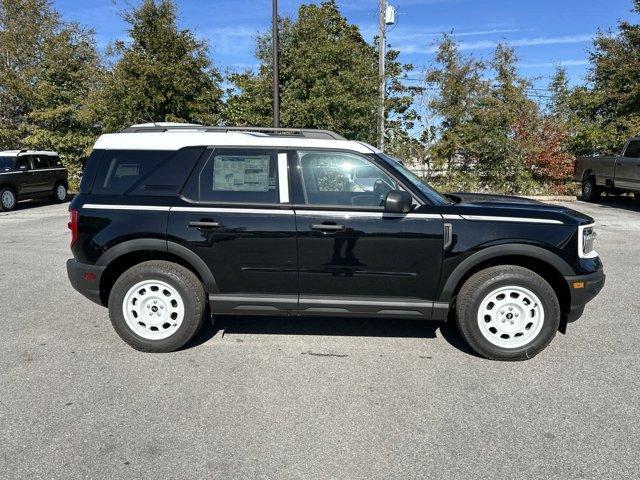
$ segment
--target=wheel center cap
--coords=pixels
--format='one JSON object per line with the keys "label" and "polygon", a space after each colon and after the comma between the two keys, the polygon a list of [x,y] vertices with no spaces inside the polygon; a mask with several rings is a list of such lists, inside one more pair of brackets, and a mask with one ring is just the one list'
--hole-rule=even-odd
{"label": "wheel center cap", "polygon": [[508,313],[506,316],[507,319],[510,320],[514,318],[512,317],[514,317],[512,313]]}
{"label": "wheel center cap", "polygon": [[155,313],[158,311],[158,307],[154,306],[150,309]]}

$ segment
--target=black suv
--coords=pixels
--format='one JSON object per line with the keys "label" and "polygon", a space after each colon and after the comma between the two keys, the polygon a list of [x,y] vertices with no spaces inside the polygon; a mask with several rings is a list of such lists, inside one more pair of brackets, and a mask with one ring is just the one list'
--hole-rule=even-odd
{"label": "black suv", "polygon": [[55,202],[61,203],[66,200],[68,184],[68,173],[56,152],[44,151],[13,150],[0,152],[0,211],[12,211],[20,200],[50,198]]}
{"label": "black suv", "polygon": [[118,134],[103,135],[97,142],[85,170],[79,192],[70,205],[73,257],[67,264],[71,284],[86,297],[109,308],[111,322],[121,338],[139,351],[171,352],[188,342],[201,326],[205,313],[246,315],[355,316],[455,321],[463,336],[477,353],[490,359],[517,360],[531,358],[545,348],[557,333],[581,315],[585,306],[604,286],[603,266],[594,248],[594,220],[570,209],[517,198],[462,194],[440,195],[396,160],[366,144],[346,140],[332,132],[312,130],[250,129],[153,124],[133,126]]}

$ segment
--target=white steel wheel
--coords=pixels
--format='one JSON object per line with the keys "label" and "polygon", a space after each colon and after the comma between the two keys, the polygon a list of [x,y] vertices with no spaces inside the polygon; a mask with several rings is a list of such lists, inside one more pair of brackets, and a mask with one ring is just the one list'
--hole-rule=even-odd
{"label": "white steel wheel", "polygon": [[185,308],[183,299],[176,289],[167,283],[157,280],[146,280],[133,285],[125,295],[122,305],[123,316],[128,327],[137,335],[147,340],[160,340],[168,338],[176,332],[181,326],[185,316]]}
{"label": "white steel wheel", "polygon": [[480,331],[483,337],[492,344],[499,347],[509,349],[519,348],[532,342],[539,334],[544,324],[545,314],[543,305],[539,298],[531,291],[526,288],[518,286],[505,286],[496,289],[484,297],[477,312],[477,320]]}
{"label": "white steel wheel", "polygon": [[67,195],[67,191],[65,186],[61,184],[57,186],[56,191],[56,199],[61,202],[62,202],[66,199]]}
{"label": "white steel wheel", "polygon": [[16,198],[14,192],[9,189],[5,189],[2,193],[0,200],[4,209],[7,210],[11,210],[15,207],[16,203]]}

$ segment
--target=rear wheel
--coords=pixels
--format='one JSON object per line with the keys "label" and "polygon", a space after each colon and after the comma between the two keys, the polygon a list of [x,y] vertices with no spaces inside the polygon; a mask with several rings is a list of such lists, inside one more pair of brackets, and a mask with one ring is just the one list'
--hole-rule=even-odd
{"label": "rear wheel", "polygon": [[596,200],[600,197],[600,191],[598,187],[594,178],[590,177],[583,181],[582,186],[581,194],[581,198],[583,201],[592,202]]}
{"label": "rear wheel", "polygon": [[560,308],[556,294],[550,285],[541,277],[532,271],[518,266],[497,266],[481,271],[470,277],[459,292],[456,305],[458,327],[462,335],[472,348],[483,357],[496,360],[523,360],[532,358],[544,349],[553,339],[558,329],[560,321]]}
{"label": "rear wheel", "polygon": [[169,352],[180,348],[194,336],[202,325],[205,309],[205,294],[202,284],[193,272],[175,263],[164,261],[148,261],[135,266],[123,273],[114,284],[109,297],[109,313],[114,329],[123,340],[135,349],[146,352]]}
{"label": "rear wheel", "polygon": [[65,184],[63,183],[59,183],[55,186],[52,198],[55,203],[62,203],[66,200],[67,196],[67,189]]}
{"label": "rear wheel", "polygon": [[4,188],[0,189],[0,211],[10,211],[14,210],[17,204],[17,198],[15,193],[9,186]]}

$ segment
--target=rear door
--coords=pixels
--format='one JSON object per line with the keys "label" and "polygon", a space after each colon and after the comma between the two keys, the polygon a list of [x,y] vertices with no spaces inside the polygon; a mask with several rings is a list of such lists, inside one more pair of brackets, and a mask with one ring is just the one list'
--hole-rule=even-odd
{"label": "rear door", "polygon": [[443,246],[443,223],[441,215],[429,212],[427,206],[420,206],[414,214],[386,214],[382,205],[389,190],[404,189],[399,180],[386,171],[382,162],[349,152],[318,150],[299,150],[297,154],[295,197],[296,220],[298,235],[300,298],[300,314],[365,315],[429,317],[440,275]]}
{"label": "rear door", "polygon": [[55,173],[51,170],[51,166],[49,156],[45,155],[33,155],[32,158],[33,168],[34,166],[33,175],[35,179],[35,185],[36,193],[45,193],[52,192],[55,184]]}
{"label": "rear door", "polygon": [[205,154],[192,173],[179,199],[171,209],[168,230],[168,240],[192,251],[206,263],[214,277],[215,288],[210,297],[212,309],[215,313],[293,314],[297,311],[298,292],[295,217],[289,197],[287,152],[272,148],[211,148]]}
{"label": "rear door", "polygon": [[33,169],[32,157],[29,155],[22,155],[17,158],[14,168],[17,187],[19,191],[17,195],[31,195],[38,192],[39,185],[39,180],[37,172]]}
{"label": "rear door", "polygon": [[628,189],[636,191],[640,191],[640,139],[633,139],[628,143],[623,156],[619,157],[616,162],[615,179],[615,186],[621,188]]}

